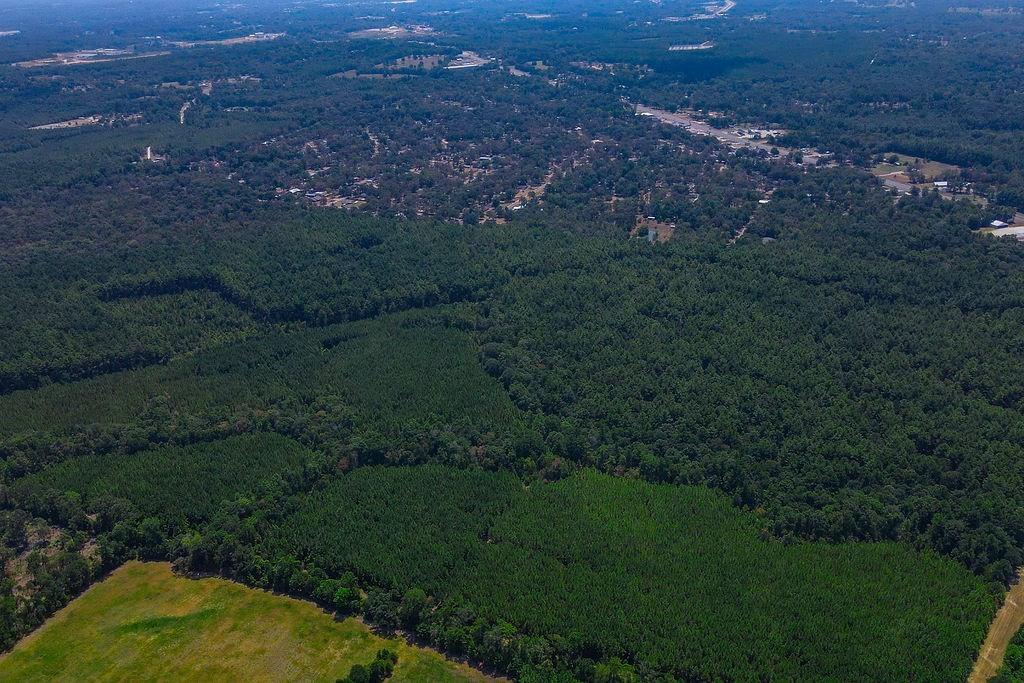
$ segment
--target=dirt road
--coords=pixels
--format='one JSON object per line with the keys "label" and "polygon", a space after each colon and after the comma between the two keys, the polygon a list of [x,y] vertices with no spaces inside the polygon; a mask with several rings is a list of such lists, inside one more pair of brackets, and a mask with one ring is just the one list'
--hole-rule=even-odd
{"label": "dirt road", "polygon": [[1024,622],[1024,580],[1018,575],[1018,580],[1010,589],[1003,605],[994,618],[973,669],[968,679],[968,683],[985,683],[997,673],[1002,663],[1007,646]]}

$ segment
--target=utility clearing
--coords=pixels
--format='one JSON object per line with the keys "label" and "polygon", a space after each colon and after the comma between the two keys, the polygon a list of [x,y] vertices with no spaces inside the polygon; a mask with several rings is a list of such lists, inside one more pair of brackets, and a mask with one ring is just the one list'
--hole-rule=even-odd
{"label": "utility clearing", "polygon": [[985,683],[998,673],[1009,644],[1024,623],[1024,578],[1019,575],[1017,581],[1011,587],[1002,606],[992,622],[976,662],[968,679],[968,683]]}

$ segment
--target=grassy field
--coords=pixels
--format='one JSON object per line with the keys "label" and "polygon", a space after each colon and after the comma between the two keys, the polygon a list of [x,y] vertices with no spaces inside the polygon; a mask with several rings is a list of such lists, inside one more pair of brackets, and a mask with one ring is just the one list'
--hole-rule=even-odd
{"label": "grassy field", "polygon": [[[919,170],[928,182],[944,175],[954,175],[959,173],[961,169],[957,166],[927,159],[900,154],[894,154],[900,161],[900,166],[887,163],[877,164],[872,171],[875,175],[882,175],[899,171],[906,171],[912,168]],[[886,159],[893,156],[890,152],[884,155]]]}
{"label": "grassy field", "polygon": [[346,675],[353,664],[371,662],[379,648],[387,645],[399,653],[393,681],[483,681],[486,677],[467,666],[448,661],[436,652],[408,645],[402,640],[384,640],[354,619],[338,621],[311,604],[249,588],[220,579],[191,580],[173,575],[168,564],[130,562],[90,589],[0,660],[0,681],[94,681],[203,680],[208,681],[335,680]]}

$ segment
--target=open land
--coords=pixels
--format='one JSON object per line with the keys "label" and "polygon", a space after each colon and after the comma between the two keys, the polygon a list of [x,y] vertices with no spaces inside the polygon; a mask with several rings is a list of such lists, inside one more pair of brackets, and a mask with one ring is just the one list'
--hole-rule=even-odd
{"label": "open land", "polygon": [[[111,62],[165,56],[172,53],[167,50],[156,50],[138,51],[133,47],[125,48],[109,48],[89,49],[55,53],[48,57],[16,62],[13,65],[23,68],[35,68],[51,66],[65,66]],[[181,49],[186,49],[203,46],[226,46],[246,44],[275,40],[286,34],[282,33],[255,33],[244,36],[219,40],[179,41],[161,41],[165,45]]]}
{"label": "open land", "polygon": [[168,563],[129,562],[75,600],[0,660],[0,679],[21,681],[210,680],[333,680],[345,677],[353,664],[368,664],[380,648],[388,647],[399,653],[393,681],[485,681],[489,678],[465,665],[449,661],[433,651],[409,645],[400,638],[382,639],[355,618],[337,620],[311,603],[256,590],[218,578],[188,579],[173,574]]}
{"label": "open land", "polygon": [[681,127],[694,134],[713,137],[720,142],[734,149],[744,148],[757,150],[770,154],[783,156],[800,155],[802,164],[812,166],[823,162],[829,155],[812,148],[796,149],[775,144],[773,138],[785,132],[773,129],[760,129],[749,126],[720,129],[700,119],[696,112],[684,110],[674,112],[638,104],[633,108],[637,116],[650,117],[662,122]]}
{"label": "open land", "polygon": [[203,46],[226,46],[248,44],[260,42],[277,40],[286,34],[282,32],[270,33],[257,32],[249,35],[239,37],[216,40],[176,41],[169,41],[169,44],[181,48],[189,48]]}
{"label": "open land", "polygon": [[[961,168],[957,166],[919,157],[914,157],[902,154],[887,153],[882,155],[887,161],[877,165],[873,169],[873,173],[880,175],[911,170],[919,174],[925,181],[934,181],[946,177],[954,177],[961,172]],[[889,163],[894,156],[897,163]]]}
{"label": "open land", "polygon": [[432,27],[425,25],[416,25],[404,26],[393,25],[381,28],[370,28],[352,32],[347,34],[352,38],[405,39],[413,37],[422,37],[435,35],[436,31]]}
{"label": "open land", "polygon": [[23,68],[32,68],[50,66],[63,66],[98,63],[148,58],[169,55],[168,51],[135,52],[131,50],[111,49],[98,49],[96,50],[85,50],[63,53],[57,53],[49,57],[17,62],[13,65]]}

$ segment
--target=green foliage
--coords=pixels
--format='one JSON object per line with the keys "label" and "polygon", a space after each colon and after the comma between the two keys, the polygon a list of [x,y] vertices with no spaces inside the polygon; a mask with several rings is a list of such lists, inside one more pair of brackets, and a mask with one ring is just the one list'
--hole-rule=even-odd
{"label": "green foliage", "polygon": [[53,546],[51,552],[31,551],[23,558],[24,566],[20,584],[16,589],[13,579],[6,577],[0,582],[0,647],[7,650],[19,639],[38,626],[55,611],[61,608],[86,588],[97,577],[97,567],[89,563],[72,543],[72,547]]}
{"label": "green foliage", "polygon": [[[687,678],[747,678],[758,675],[793,681],[820,677],[850,680],[881,680],[912,676],[930,680],[965,675],[995,608],[984,583],[947,560],[891,543],[784,543],[764,539],[760,520],[706,489],[654,485],[589,473],[524,489],[509,475],[423,467],[355,470],[302,497],[295,511],[270,531],[263,553],[300,556],[332,575],[350,569],[368,582],[399,589],[370,591],[366,618],[395,626],[421,614],[421,631],[446,648],[467,652],[507,669],[550,661],[554,642],[564,643],[574,655],[593,652],[627,659],[645,671],[659,671]],[[594,680],[629,680],[629,667],[610,659],[594,668]],[[484,626],[470,626],[462,646],[458,633],[479,618],[508,621],[491,635]],[[418,587],[441,600],[441,608],[425,619]],[[543,636],[550,644],[531,650],[525,634]],[[475,616],[454,618],[459,610]]]}
{"label": "green foliage", "polygon": [[757,243],[726,249],[684,243],[639,251],[624,245],[575,245],[562,270],[517,280],[495,297],[480,336],[486,370],[500,379],[518,406],[547,416],[544,443],[555,453],[608,472],[678,483],[707,483],[728,493],[738,504],[766,509],[774,535],[833,539],[893,539],[925,544],[1002,583],[1024,559],[1024,470],[1018,454],[1024,445],[1022,411],[1024,360],[1014,349],[1024,342],[1019,249],[978,239],[965,230],[971,211],[936,198],[893,201],[838,173],[814,177],[780,193],[750,227],[757,235],[777,234],[780,243],[767,247]]}
{"label": "green foliage", "polygon": [[[0,393],[57,381],[68,381],[115,371],[163,362],[176,354],[208,347],[243,337],[255,328],[248,314],[210,292],[191,291],[139,299],[104,302],[82,288],[80,282],[67,283],[60,288],[51,280],[44,292],[34,291],[32,283],[24,283],[17,296],[5,298],[0,311],[9,321],[1,333],[5,345],[0,356]],[[25,274],[16,271],[7,273],[21,282]]]}
{"label": "green foliage", "polygon": [[1004,655],[1003,664],[994,681],[1000,681],[1004,683],[1021,683],[1024,679],[1024,629],[1019,629],[1009,644]]}
{"label": "green foliage", "polygon": [[[990,607],[983,585],[1000,586],[1024,563],[1024,260],[1019,245],[978,238],[970,230],[1024,206],[1021,40],[1013,8],[789,6],[710,22],[675,21],[691,4],[567,0],[540,23],[494,5],[448,14],[402,5],[402,22],[426,21],[454,40],[438,50],[485,49],[499,61],[475,70],[391,69],[410,42],[309,38],[366,27],[361,8],[290,13],[287,38],[273,44],[173,50],[166,57],[85,66],[3,70],[0,134],[0,441],[3,561],[26,550],[26,508],[75,529],[97,532],[103,567],[130,557],[176,557],[371,619],[535,680],[830,678],[857,680],[962,677]],[[752,124],[786,128],[781,144],[836,151],[839,169],[809,171],[633,116],[632,103],[714,110],[715,125]],[[11,61],[84,45],[156,44],[156,15],[119,19],[71,9],[67,24],[38,17],[3,42]],[[892,150],[958,163],[987,208],[919,192],[896,202],[853,167]],[[77,554],[33,559],[33,597],[18,599],[9,580],[0,589],[0,646],[37,622],[91,580]],[[242,24],[283,22],[267,8],[250,8],[244,23],[230,12],[161,28],[162,35],[221,37]],[[625,236],[647,214],[676,225],[672,243],[652,245]],[[40,123],[96,113],[117,123],[74,130],[30,130]],[[442,469],[341,471],[378,463],[480,465],[503,473]],[[541,485],[587,467],[679,489],[588,474]],[[378,681],[391,669],[381,657],[350,677]],[[708,38],[715,48],[694,54],[670,52],[668,46]],[[1013,644],[1004,676],[1018,676],[1022,645]],[[361,216],[322,208],[326,192]],[[167,158],[157,164],[139,159],[148,144]]]}
{"label": "green foliage", "polygon": [[[142,517],[157,517],[167,522],[200,522],[208,519],[224,500],[241,494],[254,492],[263,482],[277,477],[309,460],[312,454],[293,440],[274,434],[255,434],[235,437],[216,442],[179,447],[164,447],[138,453],[88,456],[71,459],[17,481],[10,493],[14,499],[33,509],[46,510],[54,498],[70,494],[80,497],[84,508],[93,509],[100,501],[113,498],[127,500]],[[142,528],[143,544],[146,531]]]}
{"label": "green foliage", "polygon": [[[458,576],[481,551],[479,541],[501,511],[516,496],[521,484],[510,474],[427,466],[420,468],[360,468],[302,496],[300,510],[274,533],[274,547],[285,553],[303,557],[316,556],[318,565],[333,575],[351,569],[361,576],[372,576],[376,585],[399,587],[422,587],[437,595],[436,577]],[[411,519],[417,520],[414,526],[406,526]]]}
{"label": "green foliage", "polygon": [[[0,332],[0,394],[53,381],[67,381],[155,363],[251,332],[256,324],[303,323],[319,325],[370,318],[397,311],[479,299],[502,273],[501,269],[483,268],[477,259],[495,248],[493,236],[479,229],[468,240],[452,226],[418,222],[393,229],[365,220],[345,220],[341,231],[336,218],[320,215],[302,221],[291,216],[287,226],[249,228],[248,239],[212,240],[197,254],[192,243],[184,240],[138,250],[79,259],[59,250],[39,250],[19,259],[0,260],[0,272],[11,284],[0,310],[6,320]],[[118,335],[105,334],[111,329],[122,330]],[[282,270],[281,258],[291,262]]]}
{"label": "green foliage", "polygon": [[394,667],[398,660],[398,656],[394,651],[384,648],[379,651],[373,661],[368,665],[357,664],[353,665],[345,683],[381,683],[391,677]]}
{"label": "green foliage", "polygon": [[[498,383],[481,371],[476,361],[475,344],[467,332],[447,324],[443,315],[408,314],[311,330],[276,332],[178,358],[164,365],[114,373],[69,384],[55,384],[33,391],[23,391],[0,397],[0,432],[14,433],[31,429],[51,430],[95,423],[130,421],[152,397],[166,396],[168,407],[196,412],[220,406],[265,405],[274,399],[339,395],[379,426],[389,428],[403,422],[434,417],[508,423],[516,420],[516,411]],[[449,311],[448,320],[457,319],[457,311]]]}

